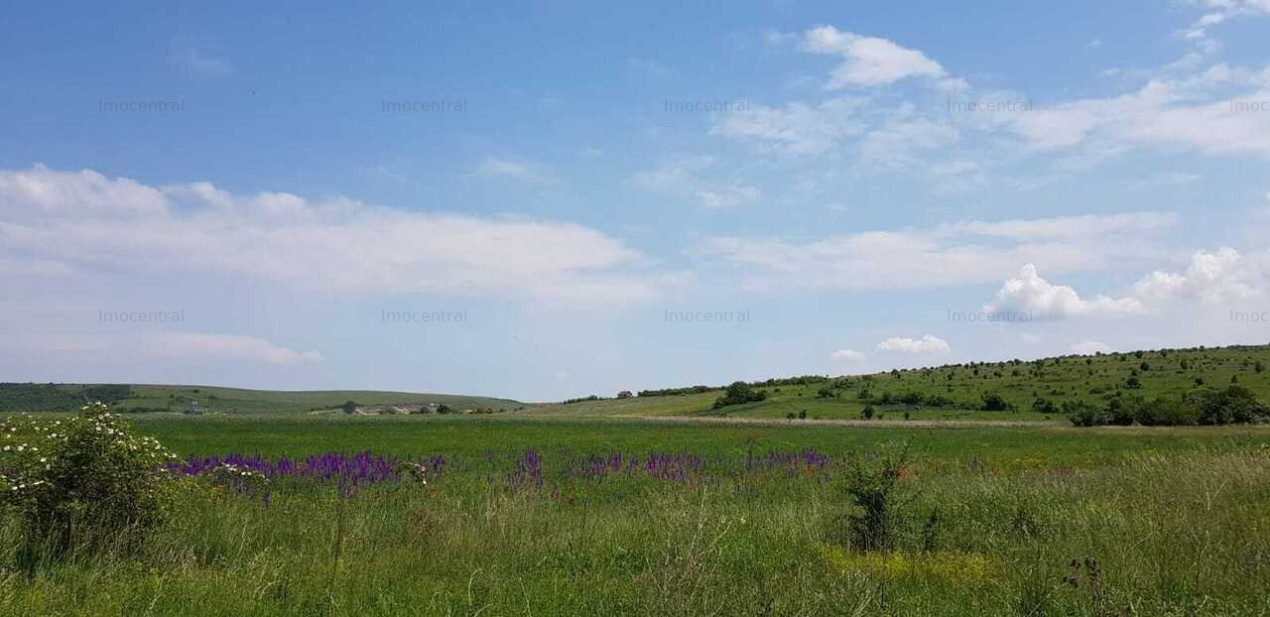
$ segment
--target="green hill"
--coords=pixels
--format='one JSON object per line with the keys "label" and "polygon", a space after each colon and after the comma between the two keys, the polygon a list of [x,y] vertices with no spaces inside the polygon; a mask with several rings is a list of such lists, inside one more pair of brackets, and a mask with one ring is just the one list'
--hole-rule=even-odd
{"label": "green hill", "polygon": [[249,413],[301,412],[336,408],[350,399],[360,405],[391,405],[418,406],[429,403],[444,404],[456,410],[487,407],[496,410],[513,410],[524,405],[515,400],[486,397],[425,393],[350,390],[346,391],[273,391],[190,385],[62,384],[25,384],[3,383],[0,387],[0,412],[70,411],[90,400],[102,400],[125,412],[178,412],[187,409],[190,401],[196,401],[203,412]]}
{"label": "green hill", "polygon": [[[888,419],[950,419],[1063,420],[1060,414],[1035,412],[1038,398],[1060,408],[1066,401],[1081,401],[1100,407],[1117,395],[1140,396],[1149,400],[1159,396],[1178,397],[1202,388],[1222,389],[1234,383],[1251,390],[1261,401],[1270,401],[1270,346],[1236,346],[1219,348],[1170,349],[1089,356],[1064,356],[1037,360],[972,363],[839,377],[812,376],[751,382],[752,389],[766,394],[766,400],[714,409],[713,404],[723,392],[722,385],[697,392],[692,387],[642,392],[636,398],[583,400],[546,406],[534,413],[579,415],[668,416],[727,415],[731,417],[779,418],[802,414],[811,419],[859,419],[865,407],[872,407],[876,415]],[[996,395],[1007,410],[986,411],[985,398]]]}

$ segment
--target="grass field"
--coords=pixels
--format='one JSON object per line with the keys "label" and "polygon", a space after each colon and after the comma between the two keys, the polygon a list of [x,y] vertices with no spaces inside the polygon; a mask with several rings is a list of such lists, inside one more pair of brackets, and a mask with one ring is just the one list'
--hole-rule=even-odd
{"label": "grass field", "polygon": [[[1265,615],[1270,609],[1270,425],[1074,428],[1059,415],[886,406],[886,418],[860,422],[854,390],[867,380],[875,393],[922,388],[969,400],[992,390],[1021,405],[1037,391],[1056,397],[1099,397],[1089,391],[1125,379],[1135,363],[1147,394],[1185,391],[1199,379],[1243,384],[1265,397],[1265,375],[1252,368],[1266,348],[1247,348],[1031,364],[1016,378],[1008,367],[975,366],[852,379],[835,397],[816,396],[824,384],[772,387],[768,401],[712,410],[718,392],[571,403],[489,415],[344,416],[304,414],[294,398],[267,410],[192,416],[170,413],[129,414],[135,432],[155,437],[187,461],[182,472],[221,464],[223,457],[272,471],[263,484],[241,485],[204,474],[177,500],[171,521],[130,552],[84,550],[26,567],[20,527],[8,518],[0,527],[0,615],[1029,615]],[[849,489],[853,470],[875,470],[902,443],[908,454],[888,498],[887,543],[867,550],[856,542],[850,521],[862,511]],[[409,460],[428,468],[426,485],[397,470]],[[784,419],[794,409],[807,409],[808,420]]]}
{"label": "grass field", "polygon": [[[366,450],[409,458],[442,455],[446,465],[426,486],[380,483],[341,497],[335,483],[281,486],[267,498],[228,491],[188,497],[173,524],[153,534],[140,556],[84,555],[28,574],[8,569],[0,586],[0,613],[105,615],[502,614],[1201,615],[1261,614],[1270,608],[1265,593],[1270,576],[1270,427],[1139,428],[995,427],[922,428],[876,424],[864,429],[793,423],[709,423],[556,417],[312,417],[285,415],[183,417],[148,414],[135,418],[136,431],[155,436],[182,454],[258,453],[272,457]],[[893,548],[882,552],[857,552],[842,542],[842,517],[851,507],[838,479],[844,461],[896,440],[907,440],[912,458],[900,481]],[[645,473],[650,451],[690,456],[702,465],[680,477]],[[584,470],[617,454],[637,461],[636,472],[590,475]],[[8,525],[0,537],[10,561],[21,543]],[[811,451],[830,460],[822,467],[786,457]]]}

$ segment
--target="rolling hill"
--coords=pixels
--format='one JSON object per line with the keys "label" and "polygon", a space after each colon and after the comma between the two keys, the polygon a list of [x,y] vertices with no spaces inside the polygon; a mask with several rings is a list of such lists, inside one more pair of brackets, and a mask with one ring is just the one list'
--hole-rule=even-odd
{"label": "rolling hill", "polygon": [[[947,419],[998,419],[1051,421],[1064,419],[1061,414],[1034,412],[1038,398],[1060,407],[1068,400],[1100,405],[1119,392],[1151,399],[1159,396],[1178,397],[1203,387],[1223,388],[1235,383],[1249,389],[1261,400],[1270,402],[1270,346],[1236,346],[1217,348],[1168,349],[1087,356],[1065,356],[1026,361],[980,362],[839,377],[814,376],[751,382],[752,388],[767,395],[766,400],[714,409],[713,404],[723,392],[722,386],[696,391],[691,388],[641,392],[637,397],[584,399],[533,410],[535,414],[635,416],[699,416],[726,415],[730,417],[781,418],[803,414],[809,419],[858,419],[866,406],[885,419]],[[998,396],[1008,410],[985,411],[985,396]]]}
{"label": "rolling hill", "polygon": [[203,412],[255,413],[302,412],[335,408],[350,400],[362,405],[394,405],[417,406],[429,403],[445,404],[456,409],[489,407],[495,410],[511,410],[524,406],[519,401],[488,397],[425,393],[350,390],[316,391],[274,391],[191,385],[60,384],[0,384],[0,412],[70,411],[88,400],[102,400],[125,412],[182,412],[195,400]]}

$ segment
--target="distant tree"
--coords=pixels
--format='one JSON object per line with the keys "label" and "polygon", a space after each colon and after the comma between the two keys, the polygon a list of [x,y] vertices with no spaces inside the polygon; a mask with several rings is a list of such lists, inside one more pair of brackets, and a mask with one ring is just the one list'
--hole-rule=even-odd
{"label": "distant tree", "polygon": [[1006,411],[1010,409],[1010,404],[1002,397],[998,394],[994,393],[983,393],[982,398],[983,404],[982,409],[986,411]]}
{"label": "distant tree", "polygon": [[1142,383],[1138,376],[1132,376],[1128,378],[1125,384],[1127,388],[1134,389],[1139,389],[1142,387]]}
{"label": "distant tree", "polygon": [[1265,364],[1261,361],[1257,361],[1254,366],[1254,371],[1259,374],[1265,370]]}
{"label": "distant tree", "polygon": [[738,381],[733,383],[725,390],[725,394],[717,399],[714,404],[714,408],[717,409],[727,406],[762,401],[767,398],[766,392],[759,390],[754,390],[747,382]]}
{"label": "distant tree", "polygon": [[1059,411],[1059,407],[1052,400],[1040,397],[1037,397],[1033,404],[1033,411],[1038,413],[1049,414],[1057,413]]}
{"label": "distant tree", "polygon": [[448,414],[453,412],[453,409],[449,406],[443,403],[440,403],[435,411],[439,414]]}
{"label": "distant tree", "polygon": [[873,418],[875,412],[874,408],[870,405],[866,405],[863,409],[861,413],[861,418],[865,420],[869,420]]}
{"label": "distant tree", "polygon": [[344,413],[349,414],[354,413],[357,409],[357,405],[353,400],[349,400],[342,404],[341,408]]}

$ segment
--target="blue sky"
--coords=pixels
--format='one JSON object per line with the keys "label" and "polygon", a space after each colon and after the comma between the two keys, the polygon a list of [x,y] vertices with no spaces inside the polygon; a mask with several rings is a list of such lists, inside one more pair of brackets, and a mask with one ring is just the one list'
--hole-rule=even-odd
{"label": "blue sky", "polygon": [[1270,4],[1263,0],[1196,0],[1169,2],[824,3],[537,3],[499,9],[405,3],[369,9],[237,4],[101,10],[55,3],[7,7],[0,18],[0,226],[0,380],[183,383],[295,389],[378,388],[492,394],[530,400],[794,374],[838,374],[966,361],[1159,347],[1267,342],[1270,216]]}

